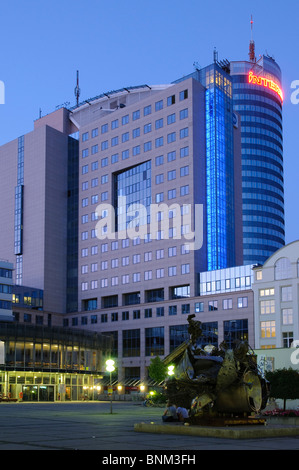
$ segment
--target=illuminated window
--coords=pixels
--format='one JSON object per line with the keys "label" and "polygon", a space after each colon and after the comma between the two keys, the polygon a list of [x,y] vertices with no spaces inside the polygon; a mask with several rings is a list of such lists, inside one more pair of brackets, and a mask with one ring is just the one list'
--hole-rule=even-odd
{"label": "illuminated window", "polygon": [[265,322],[261,322],[261,338],[267,338],[274,337],[276,336],[275,327],[275,321],[267,321]]}

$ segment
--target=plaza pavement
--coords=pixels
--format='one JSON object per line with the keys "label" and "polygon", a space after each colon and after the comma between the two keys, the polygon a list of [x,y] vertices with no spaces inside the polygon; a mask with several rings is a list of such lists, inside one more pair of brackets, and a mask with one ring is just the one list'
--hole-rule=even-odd
{"label": "plaza pavement", "polygon": [[100,460],[106,455],[115,456],[130,454],[145,456],[153,451],[159,454],[167,451],[169,455],[178,453],[199,456],[202,451],[225,450],[299,450],[299,436],[286,437],[241,439],[231,439],[215,437],[208,437],[134,432],[134,423],[150,423],[161,424],[162,408],[146,407],[136,402],[113,402],[111,415],[109,402],[73,402],[71,403],[0,403],[0,450],[64,450],[75,451],[88,450],[99,451],[97,455]]}

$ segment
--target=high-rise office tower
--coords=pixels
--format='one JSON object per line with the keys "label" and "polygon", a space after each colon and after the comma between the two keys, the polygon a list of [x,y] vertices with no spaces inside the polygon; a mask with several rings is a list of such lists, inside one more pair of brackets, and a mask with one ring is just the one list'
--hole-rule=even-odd
{"label": "high-rise office tower", "polygon": [[[43,306],[45,310],[60,313],[77,310],[77,242],[78,156],[78,142],[70,137],[70,123],[67,110],[61,109],[56,112],[35,122],[35,127],[33,131],[0,147],[0,186],[1,190],[0,205],[1,222],[0,241],[0,257],[9,260],[15,267],[13,280],[16,285],[28,287],[28,292],[34,287],[43,293]],[[27,303],[32,295],[28,293]]]}
{"label": "high-rise office tower", "polygon": [[283,246],[285,241],[284,192],[283,159],[283,136],[282,113],[283,94],[281,88],[281,70],[273,58],[263,55],[256,61],[254,41],[250,40],[249,61],[231,61],[229,65],[229,72],[233,80],[233,103],[234,109],[240,116],[240,120],[242,147],[242,185],[244,264],[264,263],[275,251]]}

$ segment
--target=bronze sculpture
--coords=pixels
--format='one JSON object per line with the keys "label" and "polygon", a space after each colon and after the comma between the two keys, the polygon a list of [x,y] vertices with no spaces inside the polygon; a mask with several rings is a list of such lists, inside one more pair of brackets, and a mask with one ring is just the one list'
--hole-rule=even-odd
{"label": "bronze sculpture", "polygon": [[249,417],[258,413],[265,408],[269,393],[269,386],[267,381],[263,378],[258,369],[253,352],[246,341],[236,341],[234,346],[231,350],[223,341],[218,348],[214,347],[198,348],[197,343],[202,334],[202,325],[200,321],[194,320],[195,315],[188,315],[188,332],[191,338],[182,344],[164,359],[165,366],[171,364],[175,366],[175,375],[166,382],[166,394],[169,399],[189,409],[190,413],[189,421],[193,423],[214,422],[224,417],[234,418],[247,423]]}

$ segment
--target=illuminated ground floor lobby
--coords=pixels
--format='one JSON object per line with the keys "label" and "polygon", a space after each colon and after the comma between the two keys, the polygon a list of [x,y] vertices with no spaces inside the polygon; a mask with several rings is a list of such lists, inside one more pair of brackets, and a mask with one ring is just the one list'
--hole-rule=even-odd
{"label": "illuminated ground floor lobby", "polygon": [[11,401],[36,402],[44,402],[97,400],[104,387],[103,381],[106,377],[105,368],[105,359],[111,354],[111,336],[91,332],[67,330],[56,327],[51,328],[34,325],[28,325],[16,323],[0,323],[0,402]]}
{"label": "illuminated ground floor lobby", "polygon": [[100,395],[103,390],[101,383],[103,379],[103,375],[93,374],[92,375],[71,373],[54,373],[40,372],[0,371],[0,401],[15,401],[32,402],[63,401],[98,400]]}

